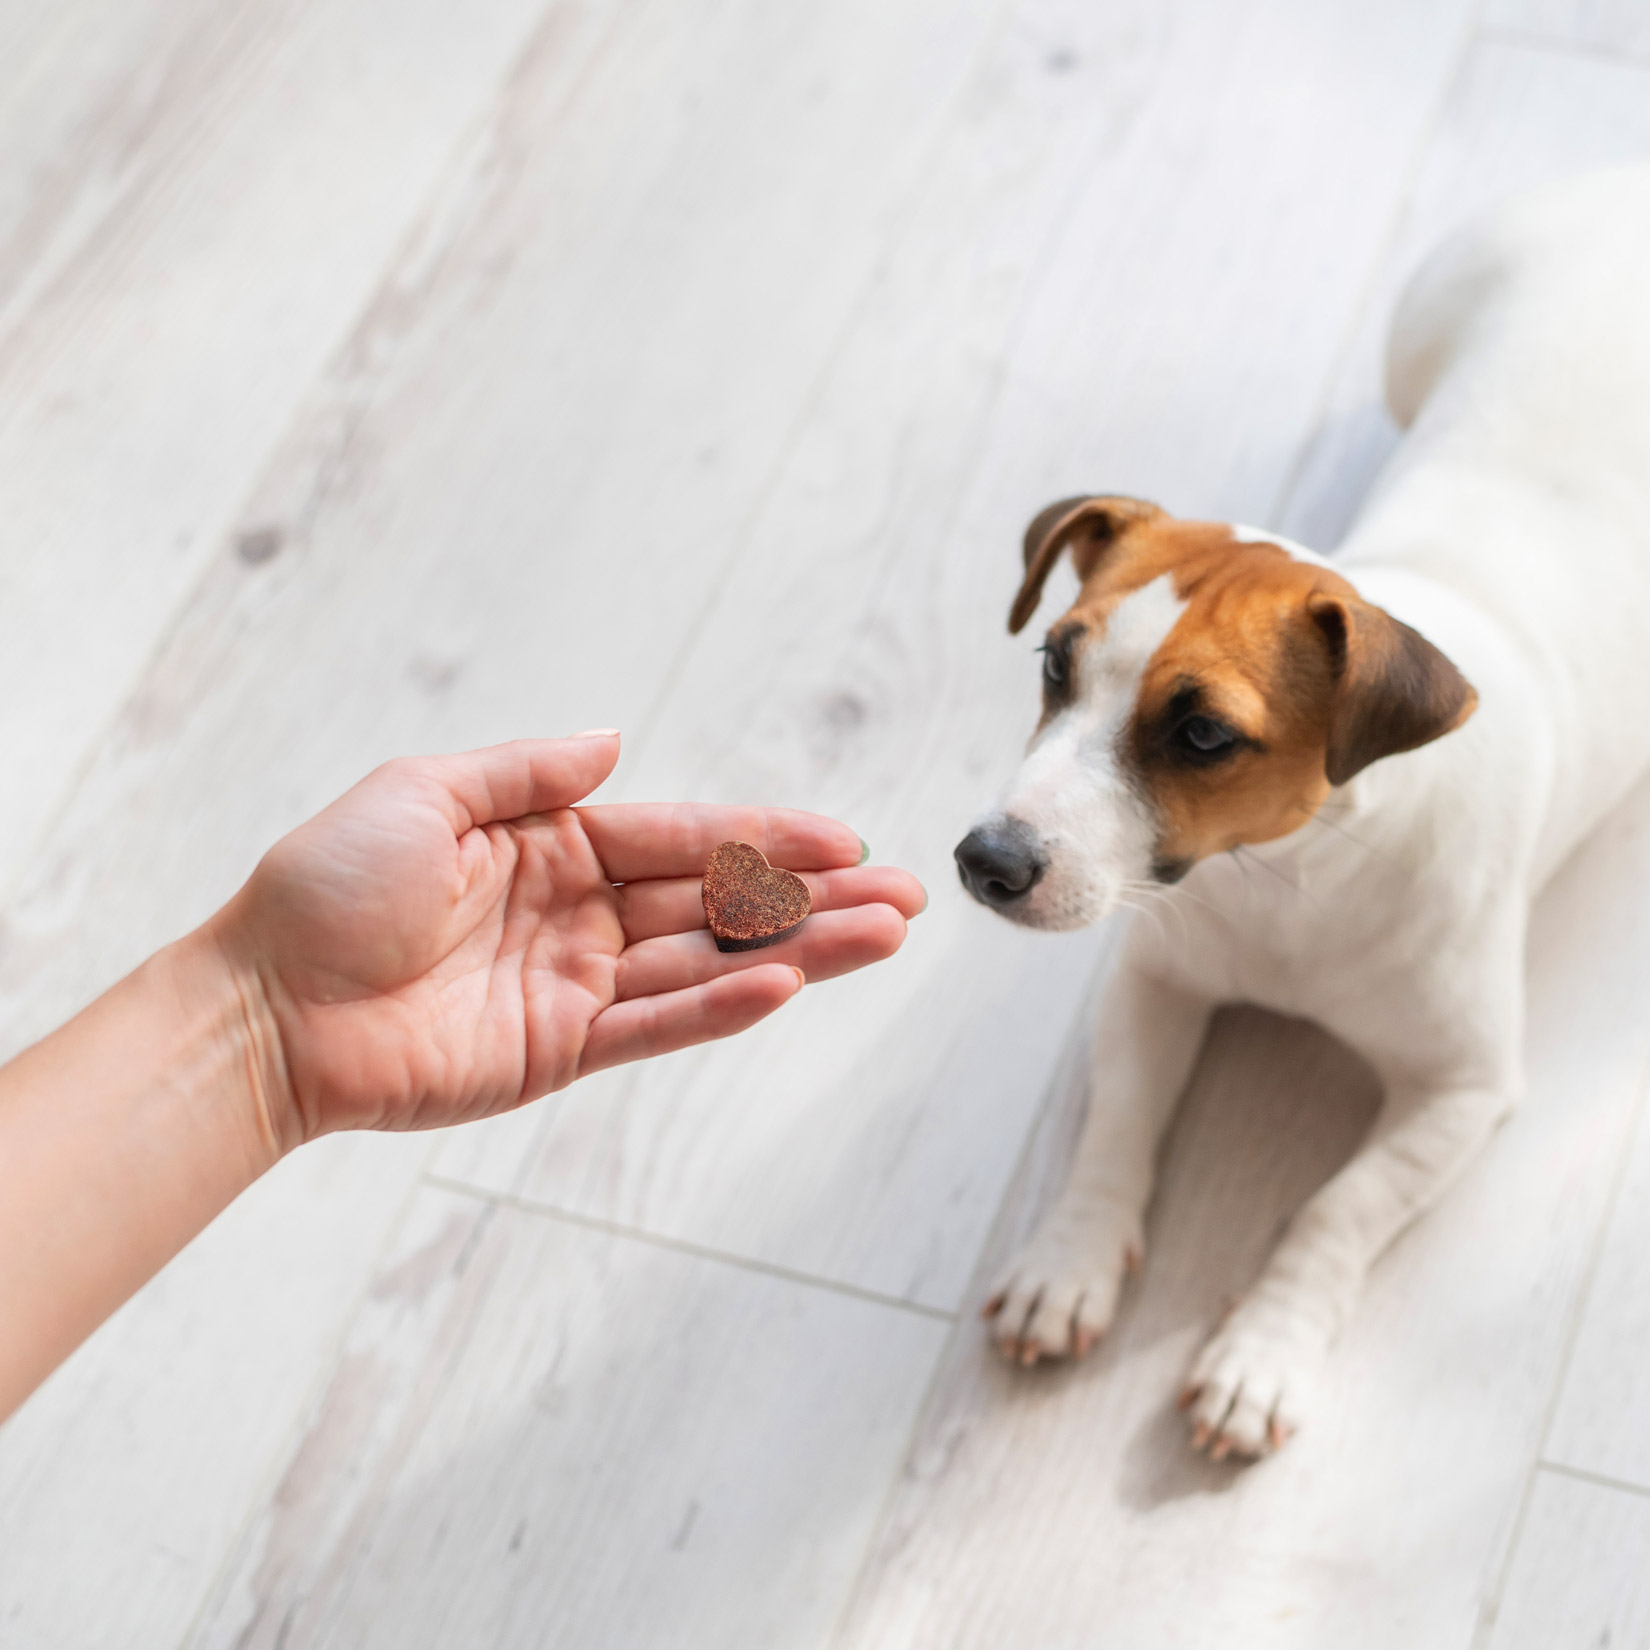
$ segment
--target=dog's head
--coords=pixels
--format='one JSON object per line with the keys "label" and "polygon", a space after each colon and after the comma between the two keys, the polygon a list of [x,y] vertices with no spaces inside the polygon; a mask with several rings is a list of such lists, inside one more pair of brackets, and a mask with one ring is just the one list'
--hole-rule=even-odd
{"label": "dog's head", "polygon": [[1034,612],[1050,569],[1068,548],[1082,584],[1077,600],[1050,628],[1044,646],[1042,715],[1025,759],[998,808],[981,820],[955,850],[962,879],[974,897],[1027,926],[1062,930],[1098,921],[1132,884],[1175,882],[1206,855],[1280,837],[1306,824],[1334,787],[1380,758],[1416,748],[1463,724],[1477,705],[1474,691],[1451,662],[1419,634],[1366,601],[1331,568],[1224,525],[1177,520],[1154,505],[1122,497],[1083,497],[1052,504],[1026,530],[1024,581],[1011,610],[1008,629],[1018,634]]}

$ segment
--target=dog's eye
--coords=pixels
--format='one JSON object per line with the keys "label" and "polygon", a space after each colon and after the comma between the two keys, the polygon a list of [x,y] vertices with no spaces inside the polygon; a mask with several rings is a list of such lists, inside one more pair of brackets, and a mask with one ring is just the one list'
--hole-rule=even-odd
{"label": "dog's eye", "polygon": [[1064,643],[1046,642],[1041,649],[1043,657],[1042,675],[1045,688],[1052,693],[1060,693],[1069,685],[1069,656]]}
{"label": "dog's eye", "polygon": [[1176,740],[1191,752],[1206,757],[1220,754],[1233,747],[1236,740],[1233,730],[1207,716],[1193,715],[1181,722],[1176,731]]}

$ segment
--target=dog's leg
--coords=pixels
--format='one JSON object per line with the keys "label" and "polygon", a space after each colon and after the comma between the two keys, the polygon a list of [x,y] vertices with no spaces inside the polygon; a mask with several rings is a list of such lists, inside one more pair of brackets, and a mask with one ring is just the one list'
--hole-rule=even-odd
{"label": "dog's leg", "polygon": [[1195,1447],[1209,1446],[1212,1456],[1259,1456],[1282,1444],[1300,1423],[1327,1349],[1355,1307],[1368,1267],[1399,1232],[1434,1201],[1483,1144],[1514,1103],[1514,1083],[1502,1085],[1391,1090],[1369,1138],[1352,1161],[1309,1200],[1291,1222],[1255,1286],[1238,1303],[1195,1360],[1182,1400],[1193,1425]]}
{"label": "dog's leg", "polygon": [[1096,1025],[1091,1065],[1089,1110],[1066,1187],[1028,1245],[999,1279],[983,1313],[994,1322],[993,1336],[1006,1355],[1022,1363],[1085,1353],[1112,1322],[1124,1272],[1138,1266],[1143,1253],[1143,1213],[1151,1191],[1156,1147],[1198,1052],[1213,1004],[1149,976],[1125,956],[1104,992]]}

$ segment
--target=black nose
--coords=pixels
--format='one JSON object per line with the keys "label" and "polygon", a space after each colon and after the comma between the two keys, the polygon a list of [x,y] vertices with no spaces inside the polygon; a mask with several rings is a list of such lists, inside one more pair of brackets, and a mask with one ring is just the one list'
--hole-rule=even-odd
{"label": "black nose", "polygon": [[1038,881],[1047,865],[1034,832],[1025,822],[1006,815],[974,829],[957,846],[954,853],[962,883],[976,900],[994,907],[1006,906],[1023,898]]}

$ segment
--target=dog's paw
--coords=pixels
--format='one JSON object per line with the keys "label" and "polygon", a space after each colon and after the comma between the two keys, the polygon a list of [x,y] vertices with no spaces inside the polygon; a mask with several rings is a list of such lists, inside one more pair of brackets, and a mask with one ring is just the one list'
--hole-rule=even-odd
{"label": "dog's paw", "polygon": [[1255,1459],[1279,1449],[1300,1426],[1309,1408],[1327,1349],[1326,1339],[1310,1317],[1279,1305],[1247,1301],[1238,1306],[1204,1346],[1194,1363],[1180,1398],[1180,1407],[1189,1413],[1193,1446],[1218,1461],[1229,1455]]}
{"label": "dog's paw", "polygon": [[992,1324],[992,1335],[1000,1350],[1011,1360],[1030,1367],[1040,1360],[1085,1355],[1113,1322],[1124,1273],[1138,1269],[1143,1254],[1140,1218],[1116,1205],[1099,1202],[1076,1209],[1057,1208],[1011,1266],[1001,1276],[981,1312]]}

